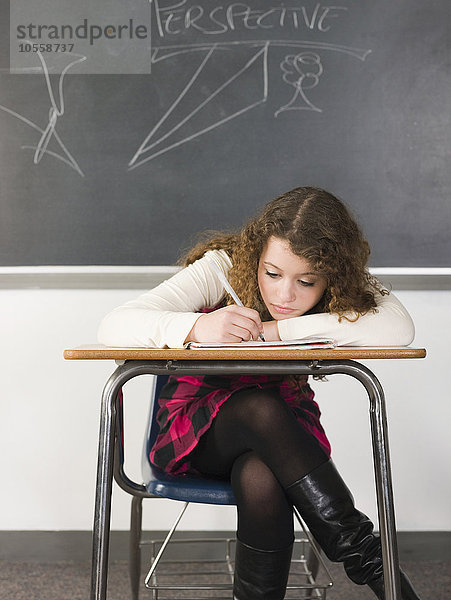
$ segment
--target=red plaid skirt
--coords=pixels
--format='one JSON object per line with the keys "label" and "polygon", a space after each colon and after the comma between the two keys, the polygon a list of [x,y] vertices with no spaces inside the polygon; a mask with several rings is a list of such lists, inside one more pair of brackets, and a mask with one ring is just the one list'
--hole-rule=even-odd
{"label": "red plaid skirt", "polygon": [[288,404],[301,426],[316,438],[326,453],[330,456],[330,445],[320,422],[320,410],[314,399],[314,393],[307,381],[307,376],[298,377],[296,384],[293,379],[278,375],[236,375],[220,376],[214,375],[196,376],[186,375],[184,376],[171,376],[160,394],[157,418],[160,428],[160,432],[150,453],[150,459],[153,464],[171,474],[195,472],[190,463],[189,456],[198,443],[201,437],[209,428],[222,404],[235,392],[251,388],[277,388],[281,396]]}

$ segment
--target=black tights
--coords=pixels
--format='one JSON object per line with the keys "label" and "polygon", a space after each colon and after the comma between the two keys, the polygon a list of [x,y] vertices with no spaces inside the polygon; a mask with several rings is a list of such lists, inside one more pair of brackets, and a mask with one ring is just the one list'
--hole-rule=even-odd
{"label": "black tights", "polygon": [[285,494],[284,489],[326,461],[328,457],[313,436],[303,429],[285,402],[274,390],[249,389],[237,392],[222,405],[211,427],[203,436],[191,458],[192,465],[201,473],[219,477],[230,477],[237,504],[238,518],[238,537],[242,542],[259,549],[274,550],[284,548],[293,541],[293,522],[292,507]]}

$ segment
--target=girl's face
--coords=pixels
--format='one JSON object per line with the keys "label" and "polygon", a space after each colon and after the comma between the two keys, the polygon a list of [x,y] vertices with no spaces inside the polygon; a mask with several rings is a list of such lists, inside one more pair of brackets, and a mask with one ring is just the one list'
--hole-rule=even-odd
{"label": "girl's face", "polygon": [[272,317],[276,320],[281,320],[301,316],[310,310],[318,303],[326,289],[326,281],[325,277],[314,272],[307,260],[296,255],[292,252],[287,241],[271,236],[265,246],[260,257],[258,269],[258,282],[261,295],[266,306]]}

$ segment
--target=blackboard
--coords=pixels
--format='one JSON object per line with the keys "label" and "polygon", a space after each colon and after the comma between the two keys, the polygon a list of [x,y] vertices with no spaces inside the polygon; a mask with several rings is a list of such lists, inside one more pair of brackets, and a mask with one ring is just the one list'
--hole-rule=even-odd
{"label": "blackboard", "polygon": [[[63,79],[64,113],[58,116],[53,135],[48,135],[50,98],[43,74],[11,74],[5,64],[0,72],[0,265],[164,265],[172,263],[200,230],[238,227],[269,199],[297,185],[314,185],[333,191],[353,208],[372,246],[371,266],[424,267],[451,266],[451,187],[448,149],[450,136],[449,0],[343,0],[333,6],[317,2],[265,3],[249,0],[239,3],[200,0],[196,2],[153,2],[152,37],[149,46],[150,75],[84,75],[75,68]],[[49,75],[53,90],[58,90],[59,75]]]}

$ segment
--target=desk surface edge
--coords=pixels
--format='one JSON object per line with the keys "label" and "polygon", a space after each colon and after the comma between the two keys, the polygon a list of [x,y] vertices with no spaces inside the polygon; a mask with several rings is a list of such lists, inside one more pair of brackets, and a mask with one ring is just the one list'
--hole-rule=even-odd
{"label": "desk surface edge", "polygon": [[424,358],[426,354],[425,348],[397,347],[341,347],[333,349],[301,350],[213,350],[137,348],[118,348],[99,346],[81,346],[76,348],[66,349],[63,356],[67,360],[313,360],[368,359],[391,359]]}

